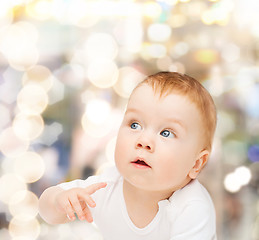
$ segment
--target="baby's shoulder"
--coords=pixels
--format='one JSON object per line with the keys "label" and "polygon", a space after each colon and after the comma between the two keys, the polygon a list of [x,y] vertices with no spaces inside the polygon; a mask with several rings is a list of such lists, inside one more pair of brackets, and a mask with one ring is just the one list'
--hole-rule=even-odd
{"label": "baby's shoulder", "polygon": [[[189,237],[194,235],[195,231],[199,236],[212,236],[215,232],[215,227],[216,223],[215,216],[215,211],[213,203],[211,198],[208,192],[202,184],[200,184],[198,180],[194,180],[183,188],[177,191],[170,197],[166,213],[166,219],[171,227],[172,225],[171,232],[172,236],[176,236],[179,234],[186,233],[186,239],[190,239]],[[208,237],[204,238],[200,237],[199,239],[209,239]],[[192,234],[190,236],[187,234]]]}
{"label": "baby's shoulder", "polygon": [[169,200],[172,203],[185,204],[189,203],[193,201],[210,202],[211,199],[209,194],[205,187],[196,179],[197,180],[192,180],[191,182],[181,189],[180,189],[173,193]]}
{"label": "baby's shoulder", "polygon": [[169,199],[169,203],[167,208],[170,213],[174,215],[182,214],[182,212],[187,211],[195,212],[197,211],[199,212],[214,211],[214,206],[211,198],[208,192],[204,186],[197,180],[194,180],[191,182],[183,188],[174,192],[172,196]]}

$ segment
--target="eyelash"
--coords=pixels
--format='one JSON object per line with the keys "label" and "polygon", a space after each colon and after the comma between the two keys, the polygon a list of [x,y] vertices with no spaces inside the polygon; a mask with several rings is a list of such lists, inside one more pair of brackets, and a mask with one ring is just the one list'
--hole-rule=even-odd
{"label": "eyelash", "polygon": [[[163,136],[162,133],[166,131],[170,133],[168,134],[172,134],[174,139],[176,136],[175,132],[171,130],[167,129],[166,129],[160,132],[161,137],[162,136],[165,137],[167,136]],[[168,135],[168,137],[169,137],[169,136]]]}
{"label": "eyelash", "polygon": [[[167,131],[172,134],[173,134],[173,135],[175,139],[176,135],[174,131],[170,129],[165,129],[161,131],[160,134],[161,136],[167,138],[167,137],[162,135],[163,132]],[[132,126],[133,124],[137,124],[138,125],[142,128],[140,124],[136,121],[130,121],[130,124],[129,125],[131,129],[136,130],[137,130],[137,128],[133,128]]]}

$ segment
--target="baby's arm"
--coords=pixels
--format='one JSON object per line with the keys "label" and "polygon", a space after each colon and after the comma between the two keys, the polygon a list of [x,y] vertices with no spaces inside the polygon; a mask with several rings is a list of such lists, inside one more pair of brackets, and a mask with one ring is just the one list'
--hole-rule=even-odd
{"label": "baby's arm", "polygon": [[80,220],[86,220],[89,222],[93,221],[91,213],[88,206],[95,207],[95,203],[90,195],[102,188],[106,187],[106,183],[97,183],[89,186],[85,188],[73,188],[68,190],[64,190],[58,186],[54,186],[47,189],[43,193],[40,198],[39,203],[39,212],[42,218],[47,222],[51,224],[56,224],[65,223],[76,219],[75,212]]}

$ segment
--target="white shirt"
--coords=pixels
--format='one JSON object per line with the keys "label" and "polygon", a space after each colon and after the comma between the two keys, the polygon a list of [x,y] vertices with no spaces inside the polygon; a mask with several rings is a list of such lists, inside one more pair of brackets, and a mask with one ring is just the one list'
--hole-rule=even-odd
{"label": "white shirt", "polygon": [[91,196],[96,203],[96,208],[90,208],[94,220],[105,240],[193,240],[216,240],[216,233],[215,210],[211,199],[206,189],[200,184],[198,180],[194,180],[181,189],[176,191],[168,200],[163,200],[158,203],[159,209],[152,222],[142,229],[135,226],[128,215],[123,194],[123,179],[116,168],[111,168],[103,173],[102,175],[89,177],[85,180],[76,180],[58,185],[65,190],[77,187],[84,188],[92,184],[99,182],[106,182],[107,186],[103,189],[99,190]]}

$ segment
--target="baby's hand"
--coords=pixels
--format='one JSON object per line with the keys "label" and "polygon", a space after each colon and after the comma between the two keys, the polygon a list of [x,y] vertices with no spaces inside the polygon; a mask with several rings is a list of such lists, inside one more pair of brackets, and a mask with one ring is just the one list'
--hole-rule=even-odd
{"label": "baby's hand", "polygon": [[88,206],[93,207],[97,206],[96,205],[96,204],[90,195],[94,193],[98,190],[102,188],[106,187],[107,183],[97,183],[84,188],[75,188],[63,191],[56,196],[55,200],[55,204],[58,209],[66,214],[68,218],[72,221],[76,219],[74,212],[75,213],[76,213],[79,219],[82,220],[87,220],[88,222],[92,222],[93,220],[91,213]]}

